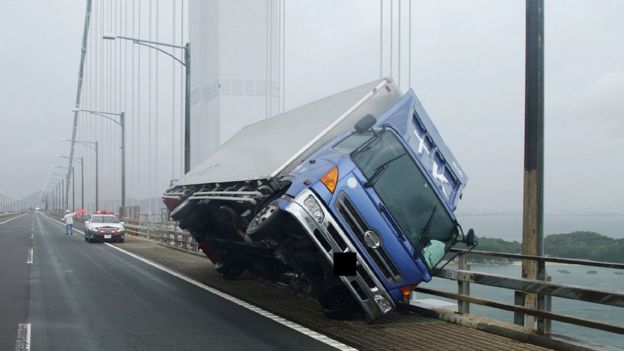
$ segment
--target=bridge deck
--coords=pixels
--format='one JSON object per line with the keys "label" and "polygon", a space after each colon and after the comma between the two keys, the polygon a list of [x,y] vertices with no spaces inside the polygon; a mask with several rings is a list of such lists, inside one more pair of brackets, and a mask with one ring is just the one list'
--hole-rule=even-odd
{"label": "bridge deck", "polygon": [[205,284],[230,294],[269,311],[362,350],[425,350],[429,351],[455,349],[459,347],[464,350],[547,350],[543,348],[470,328],[411,313],[395,313],[372,324],[368,324],[360,320],[341,321],[329,320],[323,316],[316,301],[297,295],[286,289],[279,289],[252,278],[244,276],[240,280],[229,281],[223,280],[213,269],[209,259],[164,247],[148,240],[127,236],[126,242],[119,247],[161,264]]}

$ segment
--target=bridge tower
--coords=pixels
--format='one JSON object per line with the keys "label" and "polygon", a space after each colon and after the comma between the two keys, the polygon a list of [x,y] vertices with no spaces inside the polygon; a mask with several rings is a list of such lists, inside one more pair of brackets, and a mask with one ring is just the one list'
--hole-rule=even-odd
{"label": "bridge tower", "polygon": [[196,165],[213,152],[234,133],[246,125],[277,114],[280,106],[280,28],[281,0],[260,1],[254,0],[189,0],[189,38],[191,48],[191,167]]}

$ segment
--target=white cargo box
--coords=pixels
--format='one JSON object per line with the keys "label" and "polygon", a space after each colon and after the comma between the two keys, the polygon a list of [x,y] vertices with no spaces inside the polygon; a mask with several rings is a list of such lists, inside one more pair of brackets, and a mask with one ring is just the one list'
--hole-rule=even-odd
{"label": "white cargo box", "polygon": [[293,169],[309,156],[334,137],[353,129],[355,124],[359,119],[368,114],[378,117],[400,99],[401,94],[390,78],[384,78],[316,101],[245,127],[234,135],[215,152],[176,183],[176,185],[186,185],[229,182],[275,178],[287,173]]}

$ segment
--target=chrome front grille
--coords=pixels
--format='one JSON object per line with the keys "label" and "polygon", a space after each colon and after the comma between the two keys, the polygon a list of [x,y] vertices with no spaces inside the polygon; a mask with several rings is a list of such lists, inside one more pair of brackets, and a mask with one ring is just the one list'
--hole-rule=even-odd
{"label": "chrome front grille", "polygon": [[335,206],[338,212],[350,230],[358,239],[369,255],[375,262],[388,281],[396,283],[403,280],[403,279],[398,270],[384,249],[383,244],[379,247],[374,249],[368,246],[365,241],[364,234],[367,230],[373,230],[364,220],[347,196],[343,191],[338,195]]}
{"label": "chrome front grille", "polygon": [[311,196],[318,201],[317,197],[309,190],[305,190],[286,206],[285,211],[290,213],[303,227],[327,260],[328,264],[333,265],[333,254],[340,252],[356,252],[356,276],[338,276],[350,291],[363,309],[368,319],[373,320],[387,313],[395,307],[395,303],[375,274],[364,257],[355,246],[350,236],[338,222],[337,218],[323,206],[320,206],[324,214],[324,219],[320,222],[309,214],[305,208],[305,199]]}

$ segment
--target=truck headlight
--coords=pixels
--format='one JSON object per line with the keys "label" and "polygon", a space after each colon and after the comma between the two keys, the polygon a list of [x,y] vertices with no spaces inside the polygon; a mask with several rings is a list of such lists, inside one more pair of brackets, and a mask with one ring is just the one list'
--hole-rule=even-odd
{"label": "truck headlight", "polygon": [[304,205],[305,207],[319,224],[320,223],[322,222],[324,218],[324,214],[321,207],[320,206],[316,200],[312,195],[309,195],[304,201]]}
{"label": "truck headlight", "polygon": [[385,298],[382,295],[378,294],[374,296],[374,299],[380,309],[384,314],[388,312],[392,309],[392,304]]}

